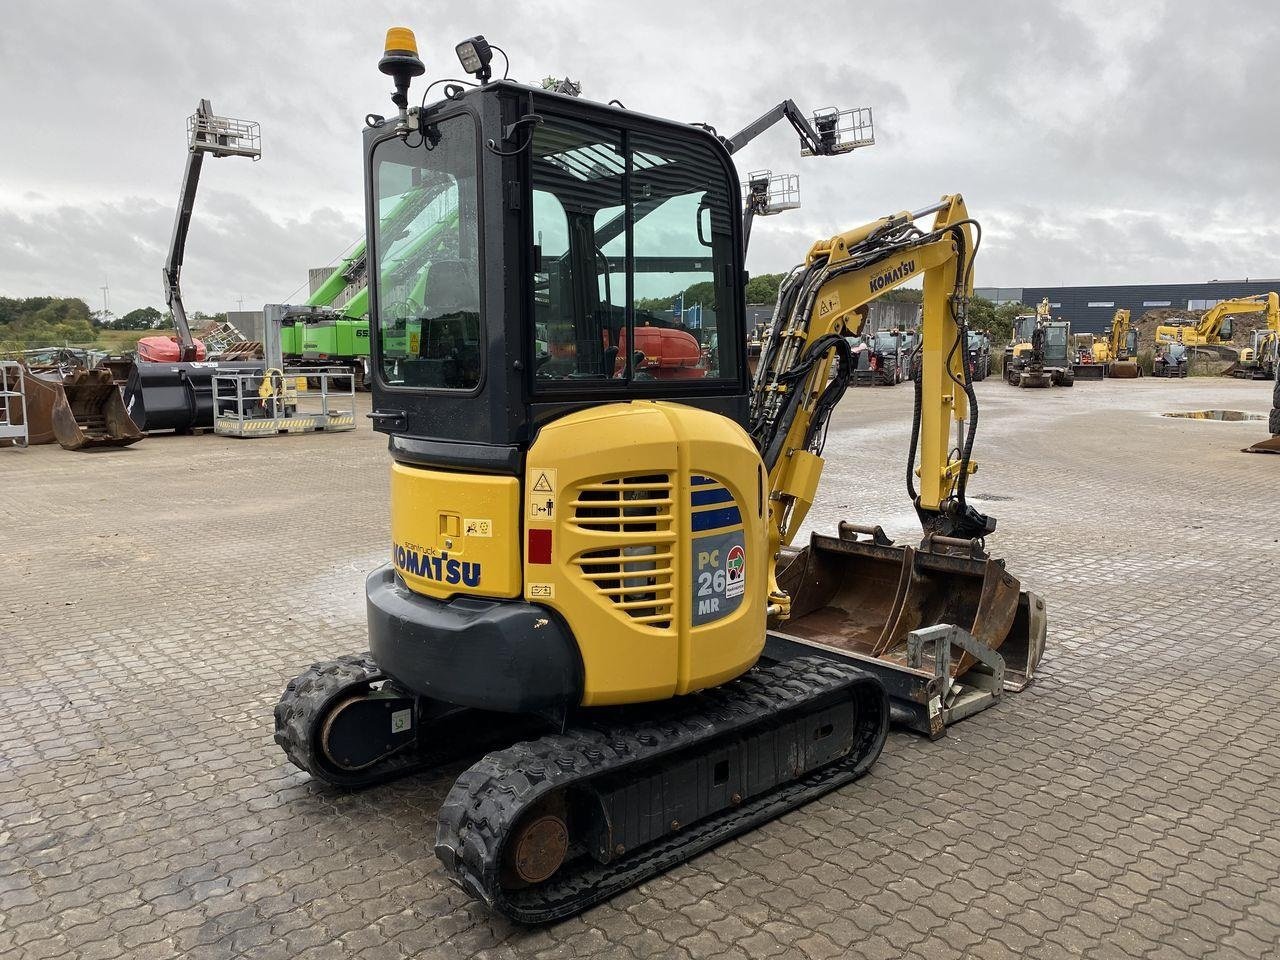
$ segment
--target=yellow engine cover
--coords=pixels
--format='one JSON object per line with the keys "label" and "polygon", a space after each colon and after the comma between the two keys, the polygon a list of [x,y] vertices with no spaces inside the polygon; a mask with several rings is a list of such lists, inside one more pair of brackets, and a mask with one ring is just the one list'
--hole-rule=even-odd
{"label": "yellow engine cover", "polygon": [[392,562],[410,590],[442,600],[460,594],[502,598],[517,598],[521,592],[519,540],[520,483],[517,478],[447,472],[393,463],[391,481]]}
{"label": "yellow engine cover", "polygon": [[762,462],[747,433],[725,416],[658,400],[610,404],[568,415],[542,428],[528,452],[524,482],[524,597],[562,614],[577,641],[585,669],[584,706],[660,700],[722,683],[751,668],[764,646],[768,564],[765,524],[768,485]]}

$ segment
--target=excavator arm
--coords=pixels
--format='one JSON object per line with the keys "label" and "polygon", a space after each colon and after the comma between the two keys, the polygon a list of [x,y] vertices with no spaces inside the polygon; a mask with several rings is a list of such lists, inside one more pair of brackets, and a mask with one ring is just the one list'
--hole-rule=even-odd
{"label": "excavator arm", "polygon": [[1122,308],[1115,311],[1110,331],[1108,351],[1108,360],[1129,360],[1128,341],[1128,335],[1131,327],[1129,309]]}
{"label": "excavator arm", "polygon": [[[753,387],[751,429],[769,474],[771,549],[775,555],[796,536],[815,498],[823,463],[821,455],[828,419],[851,377],[850,353],[844,337],[860,332],[868,303],[917,278],[923,278],[922,365],[917,383],[907,484],[926,534],[979,539],[994,530],[994,521],[974,511],[964,500],[965,480],[977,468],[971,457],[976,409],[965,360],[967,302],[971,291],[976,227],[958,194],[922,210],[891,215],[814,245],[805,260],[784,282]],[[786,595],[774,589],[771,603],[785,608]],[[924,230],[916,221],[935,213],[932,227]],[[840,359],[834,379],[829,376],[835,359]]]}

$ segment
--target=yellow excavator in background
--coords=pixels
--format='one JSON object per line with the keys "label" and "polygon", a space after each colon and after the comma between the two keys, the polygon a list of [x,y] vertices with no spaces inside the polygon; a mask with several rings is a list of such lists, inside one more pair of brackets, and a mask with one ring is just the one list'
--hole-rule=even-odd
{"label": "yellow excavator in background", "polygon": [[[748,376],[744,296],[745,224],[732,153],[783,118],[797,131],[803,155],[834,156],[871,142],[870,111],[821,111],[808,118],[787,100],[735,136],[490,77],[491,45],[475,36],[456,49],[475,86],[450,82],[439,102],[409,109],[409,81],[424,72],[411,30],[392,28],[380,68],[394,80],[396,117],[368,117],[365,151],[375,429],[390,435],[392,560],[366,579],[370,652],[315,665],[289,683],[275,710],[276,739],[291,761],[324,782],[353,788],[418,771],[487,737],[505,742],[459,775],[439,812],[435,850],[452,880],[495,910],[522,922],[547,922],[579,911],[863,774],[879,755],[891,718],[930,736],[1030,680],[1044,644],[1045,606],[985,550],[995,522],[967,502],[978,413],[966,361],[967,311],[980,232],[958,194],[819,241],[783,284],[754,379]],[[917,277],[923,281],[923,361],[903,470],[924,534],[918,545],[894,545],[879,528],[848,524],[792,550],[818,489],[828,423],[853,371],[846,336],[860,332],[862,306]],[[696,284],[703,290],[694,326],[640,306]],[[422,199],[411,222],[388,216],[410,192]],[[675,366],[650,361],[678,355],[698,358]]]}
{"label": "yellow excavator in background", "polygon": [[1265,312],[1267,325],[1273,329],[1280,329],[1280,293],[1270,292],[1260,295],[1224,300],[1210,308],[1194,323],[1158,325],[1155,332],[1155,345],[1177,343],[1189,348],[1208,347],[1228,359],[1236,359],[1239,352],[1237,348],[1229,346],[1233,331],[1232,317],[1240,315]]}
{"label": "yellow excavator in background", "polygon": [[1130,311],[1124,307],[1116,310],[1111,324],[1102,339],[1094,338],[1092,349],[1093,362],[1102,366],[1106,377],[1115,378],[1135,378],[1141,376],[1141,369],[1137,361],[1137,331],[1130,323]]}
{"label": "yellow excavator in background", "polygon": [[1052,318],[1049,298],[1045,298],[1035,307],[1035,313],[1014,317],[1012,342],[1005,347],[1004,364],[1004,378],[1011,385],[1022,387],[1072,386],[1074,382],[1073,358],[1070,343],[1071,338],[1069,322]]}

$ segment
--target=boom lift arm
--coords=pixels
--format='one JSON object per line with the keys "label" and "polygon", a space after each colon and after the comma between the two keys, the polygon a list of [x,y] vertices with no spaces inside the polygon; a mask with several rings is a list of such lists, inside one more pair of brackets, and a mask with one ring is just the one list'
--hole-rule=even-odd
{"label": "boom lift arm", "polygon": [[162,272],[167,304],[172,313],[179,344],[179,363],[196,361],[196,348],[181,296],[180,277],[188,234],[205,153],[209,153],[216,157],[247,156],[255,160],[260,158],[260,141],[257,123],[214,116],[209,99],[201,99],[195,113],[188,121],[188,154],[169,251]]}
{"label": "boom lift arm", "polygon": [[[751,432],[761,451],[770,481],[769,545],[775,554],[794,538],[815,498],[823,462],[821,456],[828,418],[850,380],[851,362],[844,336],[860,332],[866,304],[917,277],[923,277],[922,374],[918,380],[906,483],[926,533],[961,538],[980,538],[993,531],[996,521],[977,512],[965,501],[965,482],[976,467],[971,455],[976,423],[976,404],[966,362],[966,308],[971,289],[976,227],[958,194],[921,210],[890,215],[812,246],[805,262],[784,281],[754,383],[751,405]],[[774,589],[770,601],[785,616],[786,596]],[[917,219],[936,214],[929,231],[916,226]],[[841,360],[836,377],[828,382],[831,363],[837,356]]]}
{"label": "boom lift arm", "polygon": [[874,135],[872,113],[870,107],[841,111],[833,107],[816,110],[811,119],[803,114],[793,100],[787,99],[772,108],[730,138],[722,138],[725,146],[731,154],[740,150],[757,137],[785,118],[792,126],[800,138],[801,156],[830,156],[845,153],[874,143]]}

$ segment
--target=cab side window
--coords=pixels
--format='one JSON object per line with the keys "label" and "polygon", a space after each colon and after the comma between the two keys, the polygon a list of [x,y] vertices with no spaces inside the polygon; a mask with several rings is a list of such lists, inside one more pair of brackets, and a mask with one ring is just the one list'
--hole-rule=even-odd
{"label": "cab side window", "polygon": [[734,287],[736,188],[710,144],[684,143],[564,120],[549,120],[536,128],[532,140],[534,275],[534,369],[537,388],[554,392],[594,384],[596,389],[660,380],[712,381],[737,378],[744,345],[736,328],[738,293]]}

